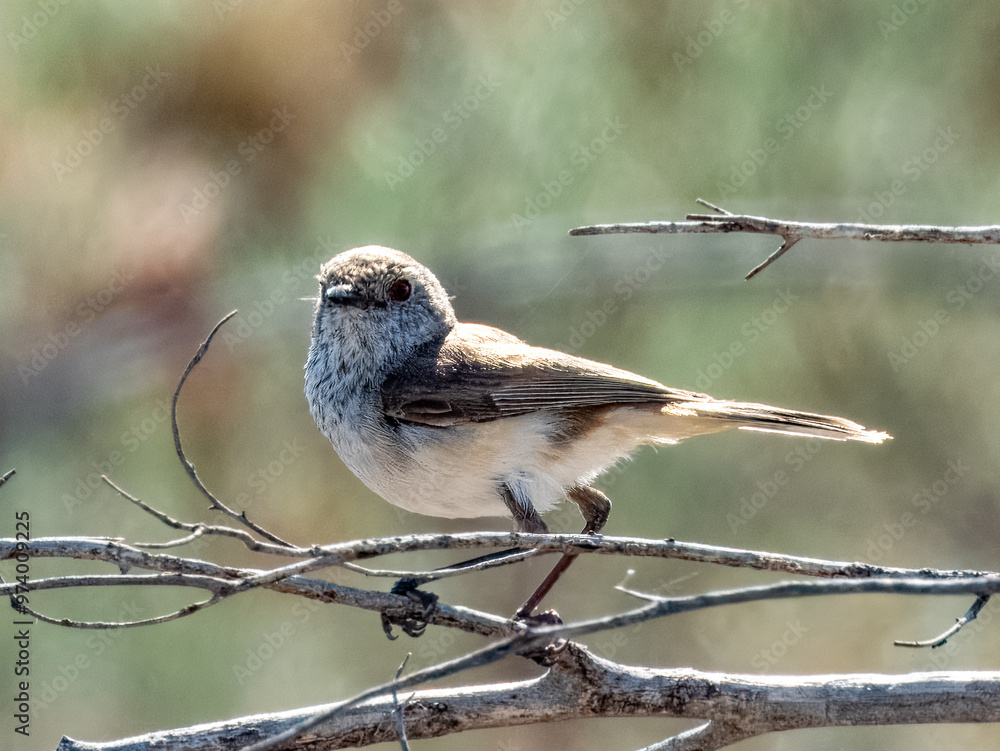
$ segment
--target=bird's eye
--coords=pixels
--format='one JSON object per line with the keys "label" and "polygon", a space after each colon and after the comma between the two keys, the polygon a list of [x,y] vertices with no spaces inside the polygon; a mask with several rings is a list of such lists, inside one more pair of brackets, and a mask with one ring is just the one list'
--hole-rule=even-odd
{"label": "bird's eye", "polygon": [[411,285],[408,280],[401,278],[393,282],[388,291],[388,296],[391,301],[400,302],[407,300],[411,294]]}

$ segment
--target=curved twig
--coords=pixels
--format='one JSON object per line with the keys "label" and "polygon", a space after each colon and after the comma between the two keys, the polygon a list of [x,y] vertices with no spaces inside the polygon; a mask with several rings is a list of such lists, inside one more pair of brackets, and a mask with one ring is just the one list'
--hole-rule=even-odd
{"label": "curved twig", "polygon": [[198,476],[194,466],[187,458],[182,447],[177,420],[177,405],[180,393],[187,378],[193,369],[201,360],[207,351],[213,338],[223,324],[235,316],[238,311],[234,310],[225,316],[215,325],[186,368],[179,381],[171,402],[171,422],[176,452],[189,477],[195,485],[210,502],[212,507],[242,524],[273,543],[291,548],[295,546],[253,522],[247,517],[245,512],[237,513],[219,500],[204,484]]}
{"label": "curved twig", "polygon": [[938,636],[928,640],[918,641],[910,641],[898,640],[894,641],[895,646],[915,648],[935,648],[943,645],[966,625],[975,619],[992,597],[988,594],[980,594],[966,614],[956,620],[954,625]]}
{"label": "curved twig", "polygon": [[303,557],[311,555],[310,549],[281,544],[271,544],[258,540],[245,531],[221,525],[210,525],[199,522],[192,523],[178,520],[127,492],[104,474],[100,478],[118,494],[136,506],[171,528],[188,531],[190,534],[181,539],[158,543],[132,543],[137,547],[149,549],[164,549],[181,546],[203,535],[214,535],[231,537],[240,540],[249,550],[286,556]]}

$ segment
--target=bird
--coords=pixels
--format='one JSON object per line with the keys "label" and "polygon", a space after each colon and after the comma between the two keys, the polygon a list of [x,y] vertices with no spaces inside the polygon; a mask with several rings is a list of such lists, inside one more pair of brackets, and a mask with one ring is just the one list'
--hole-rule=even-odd
{"label": "bird", "polygon": [[[516,533],[547,533],[542,515],[567,499],[577,504],[585,521],[583,533],[600,534],[611,511],[610,499],[592,485],[600,475],[644,445],[673,444],[695,436],[734,429],[878,444],[891,437],[846,419],[754,403],[716,399],[706,394],[669,387],[649,378],[607,364],[532,345],[497,327],[458,321],[447,291],[429,269],[399,250],[372,245],[341,252],[322,265],[318,278],[320,286],[305,369],[305,393],[313,419],[349,469],[371,490],[395,506],[420,514],[448,518],[511,516]],[[522,617],[537,605],[538,596],[517,611]]]}

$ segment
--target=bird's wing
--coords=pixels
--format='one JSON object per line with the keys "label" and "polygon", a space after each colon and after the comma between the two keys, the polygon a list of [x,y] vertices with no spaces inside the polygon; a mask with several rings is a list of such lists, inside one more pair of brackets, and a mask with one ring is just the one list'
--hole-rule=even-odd
{"label": "bird's wing", "polygon": [[469,422],[482,422],[520,415],[540,410],[637,404],[663,404],[710,400],[706,395],[671,388],[629,372],[596,362],[550,350],[533,347],[501,330],[486,326],[459,323],[444,340],[427,345],[398,370],[387,378],[382,387],[383,410],[387,417],[402,422],[444,427]]}

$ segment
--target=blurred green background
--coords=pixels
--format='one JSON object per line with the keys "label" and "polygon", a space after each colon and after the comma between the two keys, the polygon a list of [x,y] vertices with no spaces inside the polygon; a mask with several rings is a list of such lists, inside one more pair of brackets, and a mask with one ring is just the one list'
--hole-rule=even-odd
{"label": "blurred green background", "polygon": [[[992,2],[559,2],[463,3],[6,2],[0,8],[0,466],[19,473],[1,492],[0,537],[13,535],[15,512],[29,510],[33,535],[110,535],[133,541],[169,539],[172,533],[92,481],[103,470],[136,495],[182,519],[217,521],[177,464],[164,408],[183,368],[212,324],[233,307],[240,311],[188,382],[179,413],[188,453],[212,490],[286,538],[305,544],[414,532],[510,528],[502,518],[455,522],[399,512],[363,487],[342,465],[308,416],[301,383],[318,264],[340,250],[370,242],[399,247],[431,267],[453,294],[460,318],[499,325],[531,341],[617,364],[678,387],[845,416],[896,436],[887,446],[827,444],[745,433],[712,436],[637,457],[601,481],[615,504],[607,533],[661,537],[893,565],[997,570],[1000,427],[1000,248],[805,241],[751,283],[741,280],[779,241],[749,235],[567,237],[567,229],[587,223],[681,219],[701,196],[734,211],[801,220],[995,224],[1000,193],[998,9]],[[408,650],[413,669],[482,644],[475,638],[431,627],[421,640],[385,641],[376,615],[255,592],[167,626],[100,633],[32,627],[32,737],[12,734],[12,671],[0,678],[2,748],[51,749],[62,735],[95,740],[337,700],[390,678]],[[994,612],[934,653],[895,649],[891,640],[937,635],[971,604],[969,599],[853,597],[729,608],[679,617],[588,640],[596,653],[633,664],[776,674],[998,668]],[[570,620],[636,605],[612,587],[634,566],[634,588],[682,594],[779,578],[670,562],[591,559],[578,561],[548,602]],[[680,720],[600,720],[498,730],[412,744],[417,748],[638,748],[691,725]],[[995,726],[796,731],[743,743],[745,749],[996,747]],[[34,595],[31,603],[51,615],[98,619],[152,616],[189,602],[190,592],[104,590]],[[435,586],[447,602],[512,613],[551,560]],[[184,554],[238,564],[266,565],[231,542],[211,541]],[[515,661],[453,681],[494,681],[538,674],[533,664]],[[34,561],[32,575],[110,570],[97,564]],[[552,528],[576,531],[583,523],[573,507],[548,516]],[[456,558],[430,554],[386,562],[423,568]],[[338,582],[381,587],[346,573],[330,573]],[[12,639],[3,638],[0,665],[11,664]]]}

